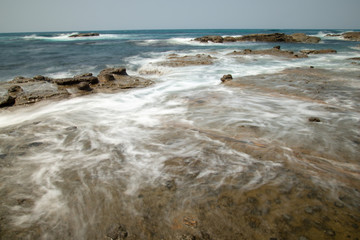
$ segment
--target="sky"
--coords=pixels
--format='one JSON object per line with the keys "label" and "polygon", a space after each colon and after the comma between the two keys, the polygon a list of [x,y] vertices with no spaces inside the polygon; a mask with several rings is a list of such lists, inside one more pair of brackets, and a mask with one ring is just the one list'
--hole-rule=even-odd
{"label": "sky", "polygon": [[56,31],[122,30],[143,29],[256,29],[263,28],[278,29],[360,29],[360,0],[221,0],[85,0],[0,0],[0,32],[33,32]]}

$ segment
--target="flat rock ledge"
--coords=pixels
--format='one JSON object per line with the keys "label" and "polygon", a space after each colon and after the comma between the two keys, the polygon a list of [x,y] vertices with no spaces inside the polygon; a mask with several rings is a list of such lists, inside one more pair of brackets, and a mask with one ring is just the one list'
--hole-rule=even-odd
{"label": "flat rock ledge", "polygon": [[337,51],[332,49],[309,50],[301,50],[300,52],[296,52],[284,50],[280,50],[280,46],[276,46],[270,49],[259,50],[255,50],[247,49],[239,51],[234,51],[227,54],[235,56],[240,55],[268,55],[277,57],[290,58],[306,58],[311,54],[328,54],[337,53]]}
{"label": "flat rock ledge", "polygon": [[68,78],[55,79],[39,75],[32,78],[21,77],[15,77],[12,81],[0,83],[0,108],[4,108],[32,104],[43,100],[62,99],[96,93],[111,93],[118,92],[124,89],[137,88],[142,88],[153,84],[154,82],[145,78],[130,76],[127,73],[125,68],[108,68],[103,70],[96,77],[91,73],[87,73]]}
{"label": "flat rock ledge", "polygon": [[244,41],[257,42],[276,42],[299,43],[318,43],[321,39],[318,37],[309,36],[303,33],[297,33],[289,35],[287,35],[283,33],[273,33],[269,34],[254,34],[246,35],[239,37],[230,37],[232,36],[224,37],[215,35],[211,36],[205,36],[193,39],[195,40],[193,41],[198,41],[204,43],[212,42],[217,43]]}

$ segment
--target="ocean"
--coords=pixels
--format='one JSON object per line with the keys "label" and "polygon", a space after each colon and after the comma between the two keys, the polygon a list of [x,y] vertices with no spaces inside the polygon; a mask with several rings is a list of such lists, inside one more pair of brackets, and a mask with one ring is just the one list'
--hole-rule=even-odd
{"label": "ocean", "polygon": [[[64,78],[91,72],[96,76],[101,70],[111,67],[126,67],[128,75],[144,77],[155,82],[150,87],[126,90],[111,94],[101,93],[55,101],[42,102],[25,107],[0,109],[0,239],[308,239],[360,239],[360,70],[359,66],[360,42],[346,41],[340,36],[327,36],[356,30],[312,29],[297,30],[283,29],[207,29],[203,30],[148,30],[100,31],[100,36],[69,38],[74,32],[23,33],[0,33],[0,82],[10,81],[17,76],[32,77],[40,74],[53,78]],[[285,43],[251,42],[203,43],[192,40],[205,35],[236,36],[257,33],[278,33],[292,34],[299,32],[322,38],[319,43]],[[234,51],[271,49],[276,45],[287,51],[335,49],[336,54],[310,54],[305,58],[287,58],[268,55],[231,55]],[[195,56],[199,54],[211,55],[212,64],[194,64],[175,66],[163,63],[169,61],[169,56]],[[225,74],[231,74],[235,80],[225,84],[219,80]]]}

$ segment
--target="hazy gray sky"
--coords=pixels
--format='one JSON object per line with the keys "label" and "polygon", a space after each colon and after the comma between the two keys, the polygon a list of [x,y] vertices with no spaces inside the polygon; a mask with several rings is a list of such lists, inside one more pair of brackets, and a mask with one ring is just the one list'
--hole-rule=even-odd
{"label": "hazy gray sky", "polygon": [[49,31],[106,30],[141,29],[166,29],[181,28],[186,29],[195,28],[332,28],[349,29],[360,28],[360,0],[222,0],[110,0],[4,0],[0,0],[0,32]]}

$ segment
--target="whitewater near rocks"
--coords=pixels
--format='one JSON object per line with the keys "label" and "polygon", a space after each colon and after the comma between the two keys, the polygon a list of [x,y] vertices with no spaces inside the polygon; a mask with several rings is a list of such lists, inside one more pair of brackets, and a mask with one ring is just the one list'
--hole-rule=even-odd
{"label": "whitewater near rocks", "polygon": [[[359,43],[325,35],[342,34],[343,30],[305,30],[306,35],[322,38],[319,43],[292,43],[241,42],[205,43],[194,41],[198,37],[212,35],[239,37],[247,34],[274,33],[270,30],[156,30],[150,31],[123,31],[99,32],[99,36],[70,37],[73,33],[0,34],[1,84],[9,84],[0,93],[4,96],[20,89],[11,86],[11,80],[19,75],[29,79],[39,75],[54,79],[69,79],[85,73],[91,73],[101,81],[114,81],[111,76],[99,78],[103,69],[126,67],[126,73],[132,77],[152,81],[143,88],[89,93],[17,107],[5,107],[0,110],[0,239],[353,239],[359,238],[360,182],[359,150],[360,140],[360,98]],[[287,36],[299,31],[282,30]],[[71,95],[72,87],[63,89]]]}

